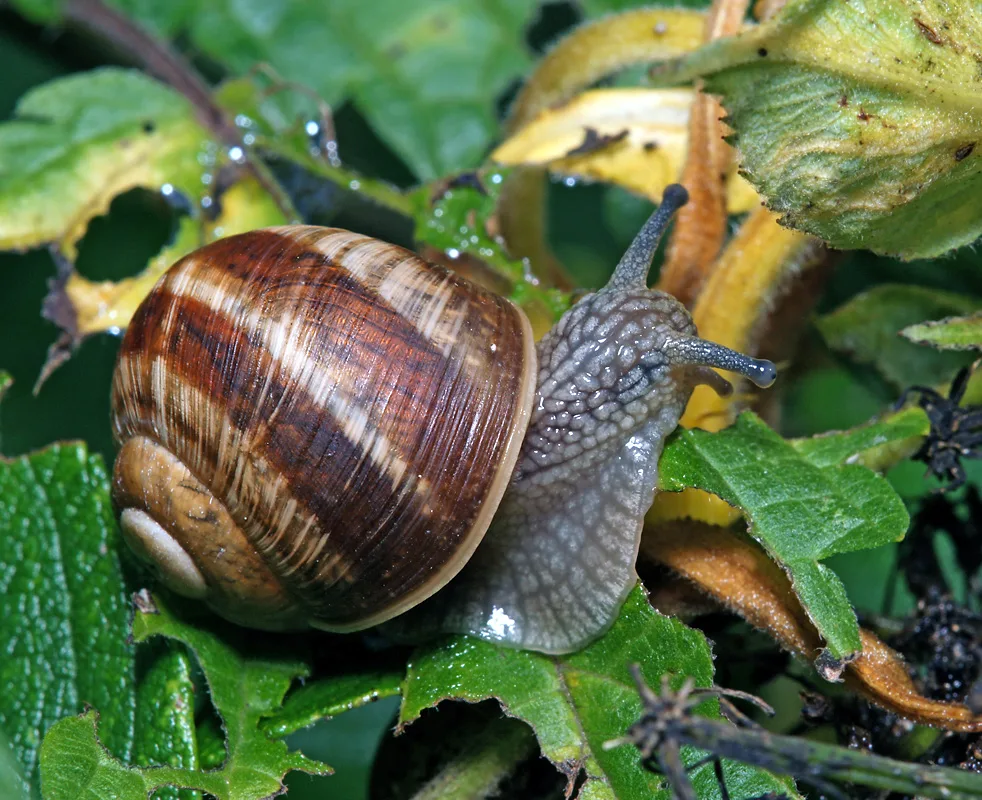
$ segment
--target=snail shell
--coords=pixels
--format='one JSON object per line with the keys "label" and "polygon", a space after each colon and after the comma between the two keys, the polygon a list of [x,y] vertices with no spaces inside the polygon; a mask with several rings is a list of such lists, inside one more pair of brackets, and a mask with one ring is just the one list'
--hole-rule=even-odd
{"label": "snail shell", "polygon": [[460,570],[484,535],[513,470],[532,405],[535,373],[534,345],[527,319],[509,302],[426,263],[406,250],[343,230],[300,226],[253,232],[220,240],[179,261],[163,278],[139,308],[123,339],[112,391],[113,430],[120,447],[114,474],[114,498],[130,546],[157,563],[162,578],[177,591],[208,599],[225,616],[243,624],[276,629],[311,624],[338,631],[367,627],[393,616],[438,590]]}

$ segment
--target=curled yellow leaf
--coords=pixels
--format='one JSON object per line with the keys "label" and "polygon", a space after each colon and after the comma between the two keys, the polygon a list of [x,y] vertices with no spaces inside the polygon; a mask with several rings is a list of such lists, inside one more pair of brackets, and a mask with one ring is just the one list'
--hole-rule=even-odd
{"label": "curled yellow leaf", "polygon": [[519,94],[511,110],[507,124],[510,133],[528,123],[543,111],[562,103],[601,78],[635,64],[647,63],[688,52],[702,44],[706,15],[701,11],[656,8],[632,10],[602,18],[579,27],[563,39],[545,56]]}
{"label": "curled yellow leaf", "polygon": [[[554,173],[616,184],[658,202],[665,186],[677,180],[686,158],[689,120],[694,94],[688,90],[661,90],[622,88],[586,91],[560,107],[546,109],[495,150],[491,158],[504,165],[546,166]],[[733,171],[728,182],[728,206],[731,213],[746,211],[759,202],[754,190]]]}
{"label": "curled yellow leaf", "polygon": [[[698,10],[657,9],[634,9],[589,22],[574,30],[549,51],[526,82],[512,106],[504,129],[510,134],[514,134],[541,114],[566,102],[598,80],[632,65],[648,63],[690,51],[702,42],[706,16]],[[563,267],[553,255],[546,241],[545,209],[546,197],[543,167],[528,167],[514,171],[502,191],[499,206],[501,233],[513,258],[528,258],[536,274],[554,286],[567,289],[573,286]]]}

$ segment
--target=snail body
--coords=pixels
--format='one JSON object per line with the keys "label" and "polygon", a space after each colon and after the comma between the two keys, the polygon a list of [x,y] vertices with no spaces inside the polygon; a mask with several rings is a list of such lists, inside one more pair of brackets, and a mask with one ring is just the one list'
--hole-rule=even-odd
{"label": "snail body", "polygon": [[725,391],[730,386],[709,364],[740,372],[764,386],[774,379],[774,366],[697,339],[690,316],[675,299],[644,286],[654,247],[685,192],[673,189],[624,257],[605,289],[581,299],[536,346],[528,322],[513,304],[395,246],[343,230],[300,226],[269,229],[218,240],[176,263],[141,305],[124,337],[113,382],[113,431],[120,448],[114,469],[113,498],[127,542],[176,591],[202,599],[233,622],[268,629],[315,627],[348,632],[390,620],[401,629],[458,631],[549,653],[574,650],[607,628],[631,586],[642,521],[656,489],[658,456],[697,382]]}

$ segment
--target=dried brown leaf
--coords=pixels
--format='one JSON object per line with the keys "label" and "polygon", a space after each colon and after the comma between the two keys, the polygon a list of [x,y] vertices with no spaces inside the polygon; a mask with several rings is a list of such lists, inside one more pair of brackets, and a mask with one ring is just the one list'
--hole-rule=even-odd
{"label": "dried brown leaf", "polygon": [[[822,657],[822,641],[796,598],[787,575],[755,544],[723,528],[695,521],[677,521],[646,526],[641,550],[645,556],[669,567],[692,581],[716,600],[777,640],[781,646],[812,664]],[[902,657],[871,632],[862,629],[863,652],[849,664],[828,665],[832,671],[844,668],[844,681],[872,702],[918,723],[964,733],[982,731],[982,717],[976,716],[964,705],[932,700],[919,693],[910,678]]]}

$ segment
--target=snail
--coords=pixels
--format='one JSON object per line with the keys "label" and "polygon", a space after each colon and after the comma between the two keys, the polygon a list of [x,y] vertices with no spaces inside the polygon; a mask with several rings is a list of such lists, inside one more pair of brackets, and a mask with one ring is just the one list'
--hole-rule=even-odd
{"label": "snail", "polygon": [[112,424],[118,449],[111,492],[125,540],[173,591],[202,600],[231,621],[262,629],[318,628],[346,632],[378,625],[459,632],[545,653],[575,651],[608,628],[636,580],[634,568],[644,515],[656,492],[658,458],[695,385],[703,382],[723,394],[732,387],[712,366],[741,374],[764,388],[774,382],[775,366],[698,338],[690,315],[675,299],[645,286],[653,253],[674,212],[688,200],[684,188],[675,184],[624,255],[605,287],[580,299],[536,345],[526,316],[512,303],[404,249],[344,230],[300,225],[266,229],[220,239],[188,255],[168,270],[137,310],[121,344],[112,386]]}

